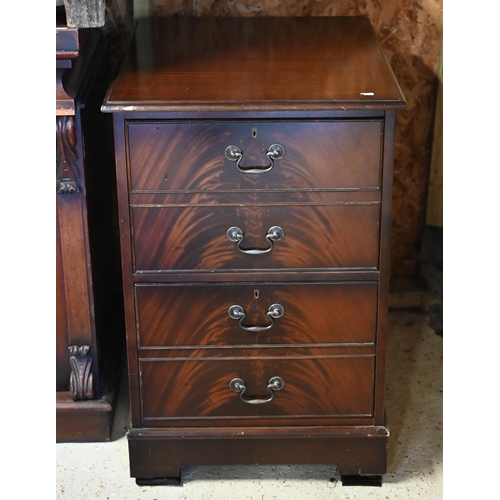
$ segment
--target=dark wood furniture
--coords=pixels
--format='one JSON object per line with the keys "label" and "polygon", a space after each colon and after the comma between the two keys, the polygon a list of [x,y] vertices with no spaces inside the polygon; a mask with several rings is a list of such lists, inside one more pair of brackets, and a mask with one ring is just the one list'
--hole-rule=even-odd
{"label": "dark wood furniture", "polygon": [[116,210],[116,186],[112,140],[112,123],[99,110],[108,85],[107,44],[100,30],[69,28],[61,22],[56,29],[56,281],[56,441],[61,442],[104,441],[110,438],[120,373],[121,352],[124,347],[124,329],[119,246]]}
{"label": "dark wood furniture", "polygon": [[384,373],[386,344],[393,145],[395,110],[406,108],[404,98],[379,46],[367,17],[265,18],[184,18],[142,19],[118,77],[107,94],[101,110],[113,113],[117,170],[131,406],[131,427],[128,433],[131,475],[141,484],[179,481],[182,467],[190,465],[323,463],[336,464],[346,483],[352,476],[376,479],[386,471],[387,430],[384,412]]}

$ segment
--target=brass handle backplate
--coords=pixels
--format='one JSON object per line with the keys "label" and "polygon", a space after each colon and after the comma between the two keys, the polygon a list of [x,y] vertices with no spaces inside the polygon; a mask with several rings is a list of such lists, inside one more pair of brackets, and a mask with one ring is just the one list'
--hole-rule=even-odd
{"label": "brass handle backplate", "polygon": [[238,378],[231,380],[230,385],[231,390],[240,393],[240,398],[244,403],[251,404],[262,404],[270,402],[274,399],[274,391],[281,390],[284,386],[284,382],[281,377],[275,376],[270,379],[267,387],[270,397],[265,399],[255,398],[250,398],[244,397],[246,390],[246,384],[242,379]]}
{"label": "brass handle backplate", "polygon": [[242,324],[245,317],[245,312],[242,306],[238,305],[233,305],[229,308],[228,313],[231,318],[239,321],[239,326],[246,331],[255,332],[265,331],[268,330],[274,326],[274,322],[273,319],[281,318],[284,314],[284,308],[279,304],[272,304],[267,311],[267,315],[270,320],[270,324],[263,326],[246,326]]}
{"label": "brass handle backplate", "polygon": [[274,167],[274,161],[283,158],[285,151],[284,147],[279,144],[272,144],[269,148],[266,154],[267,157],[270,161],[270,165],[266,167],[241,167],[240,164],[243,158],[243,153],[239,147],[234,145],[231,145],[226,148],[225,153],[226,158],[230,161],[236,162],[236,167],[239,172],[246,174],[260,174],[268,172]]}
{"label": "brass handle backplate", "polygon": [[251,255],[259,255],[269,253],[273,248],[273,242],[283,239],[284,235],[284,231],[281,227],[277,226],[272,226],[268,231],[266,238],[270,245],[267,249],[262,250],[256,249],[244,249],[240,246],[244,238],[244,233],[240,228],[233,226],[235,227],[230,227],[227,231],[227,238],[231,241],[237,243],[237,247],[240,252]]}

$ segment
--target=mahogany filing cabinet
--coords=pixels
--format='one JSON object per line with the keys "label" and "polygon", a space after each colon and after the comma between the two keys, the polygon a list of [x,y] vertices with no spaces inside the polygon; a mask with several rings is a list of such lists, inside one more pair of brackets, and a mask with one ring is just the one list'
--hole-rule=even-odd
{"label": "mahogany filing cabinet", "polygon": [[391,217],[393,143],[395,112],[407,105],[368,19],[361,17],[263,18],[197,18],[177,17],[139,20],[134,38],[117,77],[107,93],[101,111],[113,113],[132,419],[128,437],[131,475],[139,484],[180,482],[182,467],[197,465],[324,463],[336,466],[342,477],[379,478],[386,471],[388,431],[384,412],[384,386]]}

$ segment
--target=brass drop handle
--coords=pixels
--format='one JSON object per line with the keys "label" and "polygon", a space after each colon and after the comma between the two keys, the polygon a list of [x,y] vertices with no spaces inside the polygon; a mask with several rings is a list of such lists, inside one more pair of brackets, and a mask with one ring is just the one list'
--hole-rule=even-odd
{"label": "brass drop handle", "polygon": [[273,319],[278,319],[284,315],[284,308],[279,304],[272,304],[267,311],[267,315],[270,320],[270,324],[265,326],[246,326],[242,324],[245,317],[245,313],[243,307],[239,305],[233,305],[229,308],[228,313],[231,318],[239,321],[239,326],[246,331],[255,332],[265,331],[268,330],[274,326],[274,322]]}
{"label": "brass drop handle", "polygon": [[284,236],[284,231],[281,227],[277,226],[273,226],[268,230],[268,234],[266,235],[266,239],[270,244],[269,248],[263,250],[255,249],[243,249],[240,245],[244,238],[244,233],[240,228],[236,227],[230,227],[227,231],[227,238],[231,241],[237,243],[237,247],[240,252],[251,255],[258,255],[265,254],[269,252],[273,249],[273,242],[280,241]]}
{"label": "brass drop handle", "polygon": [[231,380],[230,385],[231,390],[240,393],[240,398],[244,403],[251,404],[262,404],[270,402],[274,399],[274,391],[281,390],[284,386],[284,382],[282,378],[275,376],[270,379],[267,388],[271,396],[266,399],[252,398],[248,398],[244,397],[246,390],[246,384],[242,379],[238,378]]}
{"label": "brass drop handle", "polygon": [[270,161],[270,165],[266,167],[241,167],[240,164],[243,158],[243,153],[239,147],[234,145],[231,145],[226,148],[225,153],[226,158],[230,161],[236,162],[237,171],[247,174],[260,174],[268,172],[274,167],[274,161],[282,158],[285,154],[285,150],[283,146],[279,144],[274,144],[269,147],[266,155]]}

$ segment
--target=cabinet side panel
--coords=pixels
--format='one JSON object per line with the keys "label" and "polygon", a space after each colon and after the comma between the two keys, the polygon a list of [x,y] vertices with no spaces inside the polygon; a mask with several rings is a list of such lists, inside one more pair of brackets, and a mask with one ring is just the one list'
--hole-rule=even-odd
{"label": "cabinet side panel", "polygon": [[375,425],[385,425],[385,406],[384,401],[385,385],[386,341],[388,322],[388,301],[390,274],[390,252],[392,217],[392,199],[394,135],[395,111],[387,111],[386,118],[384,136],[383,172],[382,185],[382,199],[380,241],[380,282],[378,312],[377,347],[375,389]]}
{"label": "cabinet side panel", "polygon": [[120,236],[120,245],[122,265],[122,271],[127,351],[127,362],[132,424],[137,426],[140,422],[139,389],[137,359],[137,349],[132,272],[131,239],[129,207],[127,167],[125,132],[123,117],[121,113],[116,113],[113,117],[115,151],[118,209]]}

